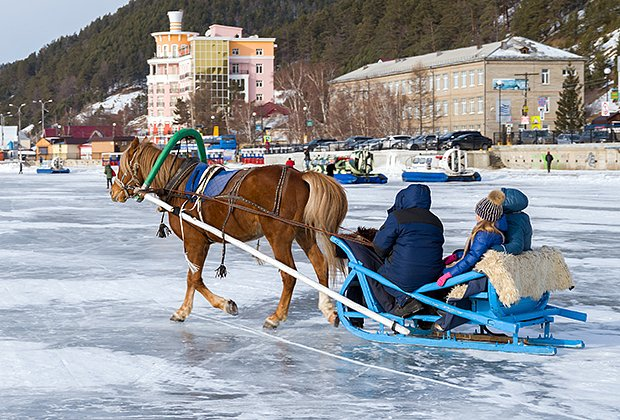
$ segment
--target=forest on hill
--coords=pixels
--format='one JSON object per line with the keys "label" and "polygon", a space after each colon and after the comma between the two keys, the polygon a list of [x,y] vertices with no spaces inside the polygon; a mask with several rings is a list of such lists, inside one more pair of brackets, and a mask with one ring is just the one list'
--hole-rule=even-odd
{"label": "forest on hill", "polygon": [[[115,13],[98,18],[78,33],[60,38],[22,60],[0,66],[0,103],[29,103],[33,100],[54,99],[49,109],[56,121],[67,121],[83,107],[125,87],[145,85],[147,70],[146,60],[154,53],[154,42],[149,33],[168,29],[167,10],[184,9],[183,29],[204,33],[210,24],[217,23],[243,27],[246,35],[253,34],[277,38],[277,67],[283,67],[300,60],[328,63],[334,66],[340,74],[381,58],[404,57],[500,40],[508,34],[519,35],[567,49],[590,58],[589,74],[585,78],[600,84],[603,68],[610,65],[609,59],[595,50],[595,40],[620,27],[620,4],[615,0],[508,0],[457,0],[450,2],[423,0],[133,0]],[[36,106],[23,109],[27,117],[37,112]]]}

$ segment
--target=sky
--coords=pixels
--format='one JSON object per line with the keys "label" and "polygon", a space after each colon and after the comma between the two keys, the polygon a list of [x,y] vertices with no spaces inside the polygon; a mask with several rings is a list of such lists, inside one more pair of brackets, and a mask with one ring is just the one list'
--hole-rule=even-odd
{"label": "sky", "polygon": [[0,64],[6,63],[25,58],[61,36],[74,34],[97,18],[109,13],[113,13],[120,7],[130,2],[128,0],[0,0],[0,9],[2,13],[0,28]]}

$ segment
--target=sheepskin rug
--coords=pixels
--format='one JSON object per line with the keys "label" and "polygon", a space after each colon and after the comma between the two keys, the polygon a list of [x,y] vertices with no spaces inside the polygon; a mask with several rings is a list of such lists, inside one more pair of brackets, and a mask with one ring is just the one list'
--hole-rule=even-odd
{"label": "sheepskin rug", "polygon": [[[489,250],[476,265],[474,270],[484,273],[496,290],[500,301],[508,308],[522,297],[529,297],[537,301],[545,292],[569,289],[574,287],[573,279],[562,255],[559,250],[548,246],[544,246],[538,249],[525,252],[519,255],[512,255]],[[459,285],[452,290],[448,298],[462,298],[467,285]]]}

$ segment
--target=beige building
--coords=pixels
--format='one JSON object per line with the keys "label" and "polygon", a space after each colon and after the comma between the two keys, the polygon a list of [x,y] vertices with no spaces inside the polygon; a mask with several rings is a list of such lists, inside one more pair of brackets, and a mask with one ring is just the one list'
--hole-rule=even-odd
{"label": "beige building", "polygon": [[[511,37],[504,41],[417,56],[370,64],[332,80],[332,91],[367,92],[380,91],[404,97],[404,105],[396,118],[402,118],[406,134],[417,134],[421,131],[442,133],[457,130],[478,130],[488,137],[496,137],[500,129],[510,133],[522,129],[554,129],[555,115],[563,81],[569,65],[574,68],[583,85],[586,58],[521,37]],[[416,106],[415,97],[424,102],[424,106]]]}

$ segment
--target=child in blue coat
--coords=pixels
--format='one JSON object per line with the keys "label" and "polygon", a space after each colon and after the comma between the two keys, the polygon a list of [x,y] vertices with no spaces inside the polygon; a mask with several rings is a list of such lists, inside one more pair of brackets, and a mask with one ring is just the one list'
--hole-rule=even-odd
{"label": "child in blue coat", "polygon": [[[437,281],[438,286],[443,286],[449,278],[462,274],[471,270],[487,251],[495,246],[503,243],[504,239],[502,232],[498,229],[497,224],[503,214],[502,206],[506,196],[502,191],[494,190],[489,195],[478,202],[475,209],[477,222],[466,242],[465,248],[459,260],[458,254],[453,254],[444,260],[445,264],[450,264],[456,260],[456,264],[451,267],[444,269],[443,274]],[[434,325],[434,329],[438,331],[447,331],[468,321],[449,313],[442,316]],[[486,287],[486,280],[482,282],[474,280],[469,282],[465,295],[467,296],[483,291]],[[471,309],[471,303],[469,299],[449,299],[448,303],[465,310]]]}
{"label": "child in blue coat", "polygon": [[[497,245],[501,245],[504,241],[504,237],[501,231],[497,228],[496,223],[503,215],[503,210],[502,206],[506,195],[501,190],[494,190],[489,193],[488,197],[484,198],[478,202],[475,209],[477,222],[466,242],[465,248],[463,254],[453,266],[448,268],[444,269],[443,274],[437,281],[438,286],[443,286],[449,278],[462,274],[471,270],[482,257],[486,251]],[[449,264],[454,261],[447,259],[445,263]]]}

